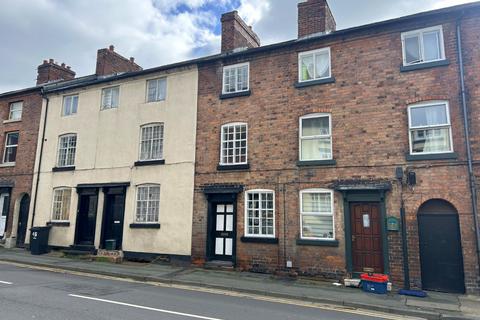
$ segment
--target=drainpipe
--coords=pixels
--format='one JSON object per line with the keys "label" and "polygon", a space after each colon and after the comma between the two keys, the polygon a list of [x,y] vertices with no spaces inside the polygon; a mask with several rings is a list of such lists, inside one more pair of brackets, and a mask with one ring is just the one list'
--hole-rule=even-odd
{"label": "drainpipe", "polygon": [[461,90],[462,107],[465,133],[465,141],[467,152],[468,170],[472,205],[474,226],[475,230],[477,253],[477,257],[480,264],[480,228],[478,222],[477,193],[476,189],[474,171],[473,173],[472,154],[470,140],[470,133],[468,117],[468,109],[466,99],[465,79],[464,72],[463,53],[462,49],[461,26],[460,18],[456,22],[457,41],[459,65]]}
{"label": "drainpipe", "polygon": [[33,209],[32,214],[31,227],[35,226],[34,225],[34,221],[36,212],[36,206],[38,195],[38,190],[39,184],[42,159],[44,144],[46,131],[47,119],[49,103],[49,98],[45,95],[44,90],[42,87],[41,92],[42,98],[46,100],[46,105],[44,118],[43,125],[43,129],[41,142],[40,146],[39,159],[37,177],[35,189],[35,193],[33,201]]}

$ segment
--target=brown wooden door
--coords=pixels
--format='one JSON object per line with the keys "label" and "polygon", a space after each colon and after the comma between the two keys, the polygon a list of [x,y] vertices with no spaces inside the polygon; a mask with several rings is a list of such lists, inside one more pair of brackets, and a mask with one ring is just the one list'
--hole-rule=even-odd
{"label": "brown wooden door", "polygon": [[364,272],[364,268],[370,268],[374,270],[374,272],[383,273],[383,259],[381,225],[382,227],[380,209],[378,203],[352,203],[351,208],[352,250],[352,264],[354,272]]}

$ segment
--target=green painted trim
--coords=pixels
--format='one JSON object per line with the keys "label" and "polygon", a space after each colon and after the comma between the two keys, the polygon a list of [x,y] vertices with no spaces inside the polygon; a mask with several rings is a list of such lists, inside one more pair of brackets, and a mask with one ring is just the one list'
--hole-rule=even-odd
{"label": "green painted trim", "polygon": [[382,226],[382,248],[383,254],[384,270],[384,274],[390,274],[389,265],[388,235],[387,224],[387,219],[386,206],[385,195],[383,191],[382,194],[382,201],[380,202],[380,206]]}
{"label": "green painted trim", "polygon": [[385,190],[367,190],[365,191],[343,191],[344,214],[345,234],[345,250],[346,268],[348,273],[353,273],[352,250],[352,231],[351,227],[350,204],[357,202],[374,202],[379,203],[383,228],[381,233],[382,239],[382,247],[384,266],[384,273],[389,275],[389,261],[388,238],[388,234],[386,220],[386,213]]}
{"label": "green painted trim", "polygon": [[345,254],[347,267],[347,271],[348,273],[352,273],[353,267],[352,256],[351,251],[352,253],[352,245],[351,228],[350,205],[348,199],[347,201],[348,196],[348,192],[343,192],[344,204],[344,214],[345,236]]}

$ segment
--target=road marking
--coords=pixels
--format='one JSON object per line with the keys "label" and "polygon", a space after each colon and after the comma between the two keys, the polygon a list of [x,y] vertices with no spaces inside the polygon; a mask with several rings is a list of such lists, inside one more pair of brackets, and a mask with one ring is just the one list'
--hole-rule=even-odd
{"label": "road marking", "polygon": [[186,317],[193,318],[208,320],[223,320],[216,318],[208,317],[197,315],[185,313],[161,309],[137,305],[121,302],[103,299],[91,297],[72,294],[69,294],[69,296],[77,298],[85,299],[90,300],[102,302],[130,307],[146,310],[164,313],[182,316]]}
{"label": "road marking", "polygon": [[55,268],[42,266],[34,266],[22,263],[6,261],[0,261],[0,264],[10,265],[33,270],[38,270],[56,273],[100,279],[142,284],[165,288],[169,288],[199,292],[235,297],[244,298],[282,304],[326,310],[359,315],[365,315],[377,318],[392,320],[418,320],[423,318],[386,313],[379,311],[373,311],[351,307],[338,305],[305,301],[294,299],[271,297],[265,295],[236,292],[234,291],[202,287],[182,284],[163,283],[159,282],[140,281],[128,278],[122,278],[89,273]]}
{"label": "road marking", "polygon": [[4,281],[0,281],[0,284],[12,285],[14,283]]}

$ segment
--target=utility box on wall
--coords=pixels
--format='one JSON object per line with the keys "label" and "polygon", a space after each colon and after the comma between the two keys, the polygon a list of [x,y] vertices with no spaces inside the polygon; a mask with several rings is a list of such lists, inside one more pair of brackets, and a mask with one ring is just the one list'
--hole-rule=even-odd
{"label": "utility box on wall", "polygon": [[399,220],[398,218],[393,216],[389,216],[387,219],[387,230],[390,231],[399,231]]}

